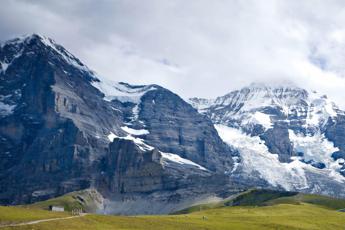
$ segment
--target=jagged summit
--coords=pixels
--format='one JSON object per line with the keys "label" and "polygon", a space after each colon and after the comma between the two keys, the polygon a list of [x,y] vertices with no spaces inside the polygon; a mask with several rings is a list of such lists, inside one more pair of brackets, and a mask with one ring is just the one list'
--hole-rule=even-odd
{"label": "jagged summit", "polygon": [[253,110],[259,107],[272,106],[279,106],[283,108],[281,109],[286,109],[286,107],[291,105],[301,103],[301,101],[306,100],[308,96],[308,92],[303,89],[298,87],[291,83],[287,85],[276,84],[253,83],[248,86],[242,88],[242,89],[233,91],[223,96],[218,97],[214,99],[206,99],[192,98],[189,100],[191,104],[201,112],[208,108],[220,109],[226,107],[231,107],[233,112],[236,113]]}
{"label": "jagged summit", "polygon": [[252,84],[214,99],[194,98],[189,99],[190,103],[201,112],[203,112],[207,109],[221,110],[228,107],[231,108],[231,114],[235,114],[263,109],[269,107],[274,107],[279,109],[284,114],[288,115],[295,106],[302,106],[305,104],[312,106],[316,106],[321,104],[327,109],[329,113],[334,113],[334,111],[340,111],[338,107],[332,101],[328,99],[326,95],[322,95],[314,91],[310,91],[299,87],[292,83],[287,83],[287,85],[280,83],[269,84],[263,83],[252,83]]}
{"label": "jagged summit", "polygon": [[27,44],[32,41],[35,41],[50,40],[52,43],[53,41],[54,40],[46,36],[36,33],[32,33],[30,34],[26,34],[10,39],[6,41],[1,42],[1,46],[5,46],[5,45],[25,43]]}
{"label": "jagged summit", "polygon": [[[74,56],[68,52],[64,47],[57,43],[51,38],[40,34],[32,33],[34,34],[29,34],[20,36],[0,43],[0,47],[3,49],[7,47],[11,48],[15,47],[19,47],[21,48],[24,46],[40,46],[42,49],[45,45],[45,47],[50,48],[58,52],[62,52],[69,53],[69,55]],[[78,59],[75,57],[74,57],[74,58]]]}
{"label": "jagged summit", "polygon": [[33,34],[28,34],[16,37],[17,38],[13,38],[6,41],[0,42],[0,46],[1,48],[7,45],[12,45],[27,44],[31,41],[34,40],[39,41],[44,39],[48,39],[48,38],[42,35],[41,35],[35,33],[31,33]]}
{"label": "jagged summit", "polygon": [[5,72],[9,69],[11,65],[15,60],[24,56],[24,58],[28,58],[34,55],[43,54],[49,58],[53,60],[52,62],[57,59],[75,67],[80,71],[87,72],[91,75],[96,74],[91,70],[77,58],[63,47],[50,38],[42,35],[36,34],[29,34],[31,35],[26,35],[1,43],[0,48],[1,52],[0,61],[0,71]]}

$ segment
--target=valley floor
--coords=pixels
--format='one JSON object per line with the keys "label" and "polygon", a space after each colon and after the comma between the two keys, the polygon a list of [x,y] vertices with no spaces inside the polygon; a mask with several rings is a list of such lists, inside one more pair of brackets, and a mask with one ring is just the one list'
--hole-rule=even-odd
{"label": "valley floor", "polygon": [[0,229],[33,229],[37,230],[66,229],[81,229],[85,230],[110,229],[127,229],[165,229],[220,229],[299,229],[345,229],[345,213],[332,210],[320,206],[303,203],[301,204],[280,204],[271,206],[253,207],[224,207],[195,212],[187,214],[175,215],[147,216],[111,216],[90,214],[76,218],[64,219],[70,215],[67,213],[58,213],[41,210],[16,207],[0,207],[0,226],[16,223],[21,223],[38,220],[56,218],[65,218],[35,224],[10,227],[0,227]]}

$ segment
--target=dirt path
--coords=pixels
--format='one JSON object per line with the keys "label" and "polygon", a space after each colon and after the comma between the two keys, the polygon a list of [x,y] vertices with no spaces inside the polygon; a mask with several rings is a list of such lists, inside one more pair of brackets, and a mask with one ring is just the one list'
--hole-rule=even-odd
{"label": "dirt path", "polygon": [[8,227],[12,227],[28,225],[38,224],[39,223],[52,221],[63,220],[69,219],[78,218],[82,217],[86,215],[85,213],[82,214],[77,216],[73,216],[57,218],[45,219],[32,221],[19,223],[13,224],[4,225],[0,225],[0,228]]}

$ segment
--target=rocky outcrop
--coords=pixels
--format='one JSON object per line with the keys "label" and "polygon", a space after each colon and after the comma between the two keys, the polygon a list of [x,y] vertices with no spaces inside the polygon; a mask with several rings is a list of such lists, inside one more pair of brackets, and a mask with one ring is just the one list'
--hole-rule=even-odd
{"label": "rocky outcrop", "polygon": [[155,149],[146,151],[142,150],[130,140],[120,139],[116,139],[110,146],[109,150],[102,166],[102,176],[97,186],[99,190],[109,198],[105,202],[105,207],[102,213],[142,214],[169,213],[180,210],[191,205],[205,202],[210,199],[216,199],[223,198],[243,190],[245,185],[236,183],[222,174],[216,174],[206,169],[185,165],[172,161],[166,161],[161,152]]}
{"label": "rocky outcrop", "polygon": [[289,138],[288,127],[286,123],[277,123],[273,128],[269,129],[265,132],[263,132],[260,136],[261,139],[265,141],[266,146],[267,146],[269,151],[273,154],[277,154],[279,158],[280,162],[291,162],[291,157],[296,155],[296,154],[293,150],[293,146]]}
{"label": "rocky outcrop", "polygon": [[155,149],[148,151],[143,151],[130,140],[120,139],[116,139],[110,145],[109,151],[104,161],[103,169],[104,175],[103,185],[108,187],[109,192],[113,193],[140,192],[150,192],[159,190],[163,190],[165,185],[163,180],[163,175],[164,171],[163,166],[160,161],[162,159],[159,151]]}
{"label": "rocky outcrop", "polygon": [[140,109],[139,118],[144,122],[149,133],[146,137],[147,142],[153,146],[157,146],[161,151],[175,153],[181,156],[208,168],[209,170],[223,172],[232,168],[233,164],[231,156],[233,152],[219,137],[211,121],[200,114],[190,105],[186,103],[178,96],[161,88],[157,90],[149,92],[143,96]]}

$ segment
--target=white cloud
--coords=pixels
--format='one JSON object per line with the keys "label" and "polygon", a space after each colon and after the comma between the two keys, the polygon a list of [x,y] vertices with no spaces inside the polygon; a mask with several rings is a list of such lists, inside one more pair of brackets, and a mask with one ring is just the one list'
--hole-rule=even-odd
{"label": "white cloud", "polygon": [[162,85],[185,97],[195,96],[210,97],[221,95],[255,81],[272,81],[291,80],[301,87],[312,88],[325,93],[345,107],[342,96],[345,85],[343,64],[345,60],[345,1],[335,1],[307,0],[302,2],[297,0],[281,1],[268,0],[228,1],[185,1],[179,0],[167,1],[151,0],[143,2],[139,0],[125,1],[89,1],[14,1],[4,0],[0,9],[0,39],[4,40],[19,34],[37,32],[53,37],[56,41],[64,45],[100,74],[110,79],[140,84],[154,83]]}

